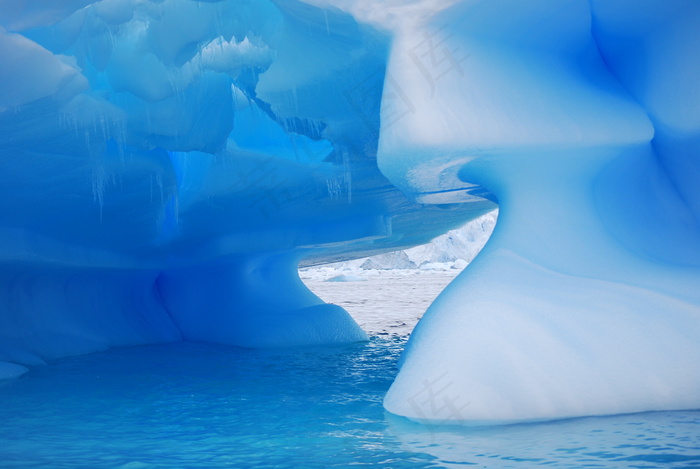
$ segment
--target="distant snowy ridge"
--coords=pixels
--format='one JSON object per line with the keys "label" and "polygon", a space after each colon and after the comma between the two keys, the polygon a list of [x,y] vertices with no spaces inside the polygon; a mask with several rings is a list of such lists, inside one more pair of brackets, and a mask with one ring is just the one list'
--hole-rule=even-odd
{"label": "distant snowy ridge", "polygon": [[405,251],[409,259],[419,267],[428,264],[454,262],[460,260],[471,262],[485,245],[495,226],[499,210],[495,210],[469,222],[461,228],[454,230],[436,238],[430,243],[412,248]]}
{"label": "distant snowy ridge", "polygon": [[498,215],[498,210],[494,210],[460,227],[434,239],[429,243],[408,249],[316,267],[309,269],[358,270],[378,270],[415,269],[434,270],[461,269],[471,262],[483,247],[494,229]]}

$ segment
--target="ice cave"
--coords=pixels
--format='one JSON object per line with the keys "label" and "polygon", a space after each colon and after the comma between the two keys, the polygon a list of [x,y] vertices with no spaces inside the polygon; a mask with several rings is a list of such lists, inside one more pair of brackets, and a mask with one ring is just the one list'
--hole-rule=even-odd
{"label": "ice cave", "polygon": [[[499,225],[483,251],[430,306],[402,354],[399,372],[383,403],[387,411],[419,422],[495,423],[700,407],[700,3],[695,0],[208,0],[0,0],[0,379],[14,379],[53,359],[130,346],[185,341],[218,343],[251,348],[282,348],[362,342],[368,337],[342,307],[322,301],[302,284],[297,269],[414,247],[497,208]],[[440,406],[420,393],[439,394]]]}

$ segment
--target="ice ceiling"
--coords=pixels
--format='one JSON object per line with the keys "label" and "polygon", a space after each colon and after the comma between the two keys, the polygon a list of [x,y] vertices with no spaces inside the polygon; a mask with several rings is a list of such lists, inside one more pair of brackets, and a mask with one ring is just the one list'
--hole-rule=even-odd
{"label": "ice ceiling", "polygon": [[0,0],[0,378],[13,376],[48,359],[121,346],[182,340],[212,341],[254,348],[365,341],[366,336],[342,308],[324,303],[300,283],[296,268],[414,246],[499,206],[499,225],[485,250],[432,305],[409,342],[399,374],[385,401],[387,410],[416,420],[477,423],[700,407],[700,41],[700,3],[693,0],[533,0],[409,1],[181,0]]}

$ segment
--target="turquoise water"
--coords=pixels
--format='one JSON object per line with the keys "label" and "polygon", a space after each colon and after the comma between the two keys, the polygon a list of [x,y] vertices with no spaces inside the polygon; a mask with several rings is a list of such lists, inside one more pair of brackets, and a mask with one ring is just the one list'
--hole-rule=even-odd
{"label": "turquoise water", "polygon": [[391,336],[345,347],[286,350],[251,350],[215,345],[188,343],[130,348],[64,359],[39,367],[17,380],[0,384],[0,467],[96,468],[319,467],[500,467],[700,468],[700,411],[651,413],[485,428],[444,427],[414,424],[386,413],[380,403],[396,372],[396,362],[406,338]]}

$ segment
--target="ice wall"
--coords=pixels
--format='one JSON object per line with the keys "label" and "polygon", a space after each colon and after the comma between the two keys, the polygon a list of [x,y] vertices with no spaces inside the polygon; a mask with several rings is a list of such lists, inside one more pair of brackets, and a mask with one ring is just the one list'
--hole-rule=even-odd
{"label": "ice wall", "polygon": [[399,192],[376,168],[381,98],[390,37],[336,9],[322,9],[295,1],[89,0],[58,2],[0,0],[0,323],[0,377],[16,376],[23,369],[51,358],[120,346],[181,340],[214,341],[245,346],[283,346],[353,342],[368,338],[341,307],[323,304],[298,278],[297,266],[368,255],[420,244],[494,207],[492,203],[424,207]]}
{"label": "ice wall", "polygon": [[485,423],[700,407],[700,195],[700,93],[700,4],[693,1],[534,1],[489,0],[460,3],[428,20],[421,28],[398,33],[387,68],[388,82],[407,99],[394,99],[384,91],[386,115],[402,116],[382,127],[378,159],[381,170],[395,185],[425,204],[452,194],[454,202],[470,199],[470,184],[489,190],[500,204],[499,220],[492,238],[478,257],[432,305],[417,328],[402,359],[402,368],[384,403],[389,411],[418,420],[457,423]]}

